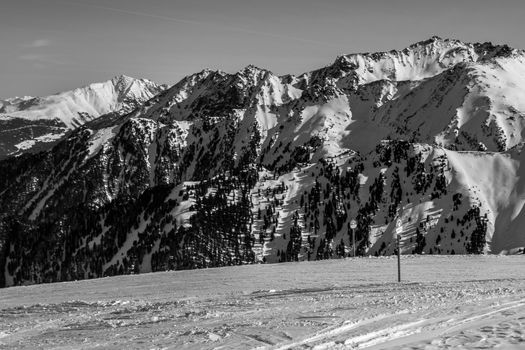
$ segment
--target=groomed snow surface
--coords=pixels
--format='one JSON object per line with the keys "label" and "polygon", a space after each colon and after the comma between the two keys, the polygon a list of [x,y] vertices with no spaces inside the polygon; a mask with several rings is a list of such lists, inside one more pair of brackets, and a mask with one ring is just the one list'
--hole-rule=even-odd
{"label": "groomed snow surface", "polygon": [[58,348],[63,349],[103,348],[108,349],[252,349],[447,349],[486,348],[519,349],[525,346],[525,256],[402,256],[402,283],[397,283],[396,257],[368,258],[233,267],[124,276],[85,281],[8,288],[0,290],[0,349]]}

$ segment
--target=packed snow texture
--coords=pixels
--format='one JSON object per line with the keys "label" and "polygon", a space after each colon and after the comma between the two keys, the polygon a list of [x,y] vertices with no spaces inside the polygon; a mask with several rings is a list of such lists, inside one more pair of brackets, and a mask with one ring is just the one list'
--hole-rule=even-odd
{"label": "packed snow texture", "polygon": [[312,262],[246,266],[125,276],[82,281],[0,289],[0,348],[27,349],[38,347],[68,349],[106,348],[139,349],[305,349],[407,349],[494,348],[517,349],[525,346],[525,273],[523,256],[402,256],[402,283],[397,283],[396,259],[392,257],[374,258],[359,258]]}

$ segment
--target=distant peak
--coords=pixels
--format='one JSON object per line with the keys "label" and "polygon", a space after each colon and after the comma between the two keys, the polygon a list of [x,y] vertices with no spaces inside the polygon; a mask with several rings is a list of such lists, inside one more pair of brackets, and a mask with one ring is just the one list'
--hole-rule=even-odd
{"label": "distant peak", "polygon": [[117,75],[110,80],[116,83],[124,83],[122,82],[128,83],[133,82],[138,80],[140,80],[123,74],[119,75]]}
{"label": "distant peak", "polygon": [[425,42],[429,42],[444,41],[448,41],[452,40],[448,38],[443,38],[437,35],[434,35],[429,38],[429,39],[422,41]]}
{"label": "distant peak", "polygon": [[119,74],[121,75],[117,75],[112,79],[130,79],[135,80],[135,78],[129,76],[124,74]]}
{"label": "distant peak", "polygon": [[452,46],[457,45],[461,46],[465,44],[459,40],[455,39],[443,38],[437,35],[433,35],[428,39],[424,40],[414,43],[403,49],[395,49],[388,51],[369,52],[353,53],[341,55],[337,57],[334,63],[337,65],[341,65],[345,66],[349,63],[349,59],[356,56],[372,56],[372,58],[376,59],[384,57],[389,53],[404,52],[408,50],[412,50],[419,49],[424,47],[431,46],[441,47],[450,45]]}
{"label": "distant peak", "polygon": [[254,65],[250,64],[239,71],[235,74],[235,76],[242,79],[246,79],[250,81],[255,82],[262,79],[266,79],[273,75],[273,74],[270,70],[260,68]]}
{"label": "distant peak", "polygon": [[435,35],[433,35],[428,39],[417,42],[409,46],[409,48],[411,48],[423,46],[427,46],[432,44],[441,43],[460,43],[462,42],[456,39],[446,38],[445,38]]}
{"label": "distant peak", "polygon": [[252,64],[248,65],[239,71],[239,73],[253,73],[266,72],[270,72],[266,69],[260,68]]}
{"label": "distant peak", "polygon": [[187,78],[194,78],[196,77],[205,78],[209,76],[222,76],[226,74],[226,73],[219,69],[204,68],[204,69],[197,73],[195,73],[186,77]]}
{"label": "distant peak", "polygon": [[252,64],[250,64],[246,66],[241,70],[263,70],[258,67]]}
{"label": "distant peak", "polygon": [[424,40],[419,41],[411,45],[427,45],[435,42],[448,41],[450,40],[436,35],[434,35],[429,38]]}
{"label": "distant peak", "polygon": [[224,73],[220,70],[216,70],[209,68],[204,68],[203,70],[193,75],[198,76],[207,76],[213,74],[222,74]]}
{"label": "distant peak", "polygon": [[132,77],[125,75],[119,75],[110,80],[110,81],[115,87],[118,91],[126,91],[134,86],[135,88],[142,89],[155,89],[159,88],[163,90],[167,87],[166,86],[160,85],[147,79],[140,79]]}

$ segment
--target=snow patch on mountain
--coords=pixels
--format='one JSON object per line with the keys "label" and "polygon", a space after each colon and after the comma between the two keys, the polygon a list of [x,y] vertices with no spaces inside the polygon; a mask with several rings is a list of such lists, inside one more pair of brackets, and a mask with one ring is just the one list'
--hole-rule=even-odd
{"label": "snow patch on mountain", "polygon": [[110,140],[118,133],[119,125],[111,127],[100,129],[96,131],[90,139],[90,145],[88,151],[88,157],[94,155]]}

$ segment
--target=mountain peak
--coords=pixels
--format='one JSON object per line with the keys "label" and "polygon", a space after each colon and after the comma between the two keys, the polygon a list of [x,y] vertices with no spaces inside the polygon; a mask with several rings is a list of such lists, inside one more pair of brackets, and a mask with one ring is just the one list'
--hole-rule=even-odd
{"label": "mountain peak", "polygon": [[263,77],[269,75],[267,74],[272,74],[272,72],[266,69],[258,67],[252,64],[250,64],[242,69],[236,73],[237,76],[241,76],[255,78],[257,77],[258,79],[263,78]]}
{"label": "mountain peak", "polygon": [[113,77],[110,81],[116,83],[122,83],[127,85],[131,85],[132,83],[139,82],[149,84],[157,84],[152,81],[148,79],[142,78],[137,78],[129,76],[124,74],[120,74]]}
{"label": "mountain peak", "polygon": [[268,70],[258,67],[252,64],[250,64],[246,66],[239,72],[259,72],[264,71],[264,72],[268,71]]}
{"label": "mountain peak", "polygon": [[157,85],[151,81],[147,79],[141,79],[121,74],[114,77],[108,82],[110,82],[118,88],[120,88],[125,89],[134,84],[149,85]]}
{"label": "mountain peak", "polygon": [[447,38],[443,38],[439,36],[435,35],[434,35],[429,38],[424,40],[422,40],[411,45],[409,47],[423,46],[428,45],[439,42],[439,43],[446,42],[455,41],[457,40]]}
{"label": "mountain peak", "polygon": [[329,69],[335,69],[343,73],[335,73],[345,75],[352,74],[353,80],[358,86],[379,80],[403,81],[410,80],[421,80],[434,76],[459,63],[475,61],[478,57],[474,51],[473,46],[454,39],[443,39],[438,36],[433,36],[429,39],[418,42],[400,50],[396,50],[368,53],[349,54],[338,57]]}
{"label": "mountain peak", "polygon": [[0,145],[0,159],[8,155],[12,155],[31,150],[36,145],[41,149],[46,149],[59,139],[68,131],[76,128],[91,120],[112,112],[119,114],[127,114],[168,87],[164,85],[158,85],[146,79],[138,79],[123,75],[118,75],[107,81],[89,84],[83,87],[49,96],[32,98],[17,98],[0,101],[0,117],[6,130],[13,128],[12,137],[9,132],[4,132],[4,138],[10,140]]}
{"label": "mountain peak", "polygon": [[115,84],[124,84],[128,85],[136,81],[141,80],[142,79],[139,79],[122,74],[120,75],[114,76],[110,81],[114,83]]}
{"label": "mountain peak", "polygon": [[123,74],[119,74],[121,75],[117,75],[112,78],[112,80],[136,80],[136,78]]}

